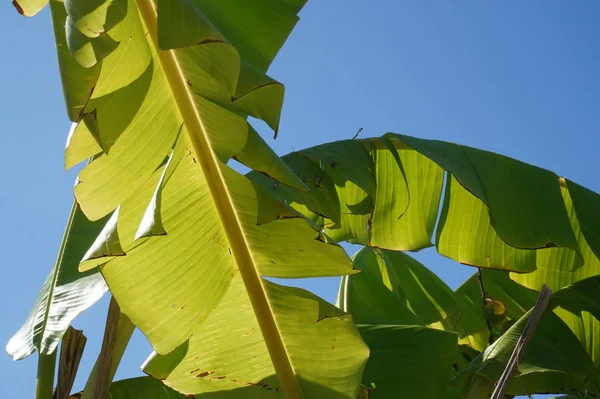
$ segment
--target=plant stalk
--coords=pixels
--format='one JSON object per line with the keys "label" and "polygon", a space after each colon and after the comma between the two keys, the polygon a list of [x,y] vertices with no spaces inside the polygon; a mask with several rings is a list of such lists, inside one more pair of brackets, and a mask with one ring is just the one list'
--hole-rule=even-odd
{"label": "plant stalk", "polygon": [[54,399],[68,399],[71,390],[73,386],[84,350],[87,339],[81,330],[76,330],[70,325],[62,338],[57,382],[56,389],[54,393]]}
{"label": "plant stalk", "polygon": [[38,361],[38,365],[36,387],[35,399],[53,399],[53,390],[55,375],[56,361],[57,351],[55,350],[50,354],[39,354]]}
{"label": "plant stalk", "polygon": [[111,304],[107,316],[107,321],[104,338],[101,351],[83,390],[79,399],[92,399],[104,397],[108,397],[110,385],[112,381],[135,328],[133,324],[127,316],[121,312],[114,298],[111,298]]}

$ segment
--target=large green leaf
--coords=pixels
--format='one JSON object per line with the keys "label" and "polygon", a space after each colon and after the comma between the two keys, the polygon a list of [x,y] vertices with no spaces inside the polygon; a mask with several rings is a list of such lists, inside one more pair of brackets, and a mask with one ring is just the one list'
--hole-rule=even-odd
{"label": "large green leaf", "polygon": [[[380,248],[399,250],[418,250],[431,245],[431,235],[435,227],[444,169],[448,172],[445,197],[437,232],[436,246],[440,253],[459,262],[480,267],[527,273],[544,268],[556,268],[568,272],[577,271],[593,254],[585,254],[572,226],[575,213],[564,194],[564,181],[550,171],[490,152],[441,141],[419,139],[402,135],[389,134],[379,139],[349,140],[323,144],[283,156],[288,165],[312,191],[305,192],[279,184],[276,178],[253,172],[248,175],[255,182],[323,227],[332,238]],[[579,211],[586,223],[586,237],[598,242],[592,209],[600,203],[599,197],[588,190],[569,182],[580,198]]]}
{"label": "large green leaf", "polygon": [[[83,0],[70,0],[66,10],[75,30],[94,25],[120,45],[90,60],[101,70],[69,141],[67,164],[94,155],[92,162],[82,170],[74,192],[83,212],[92,220],[113,214],[83,258],[82,271],[98,266],[122,310],[147,337],[157,353],[147,364],[147,370],[164,378],[164,383],[187,394],[206,395],[225,389],[240,395],[263,395],[267,387],[245,385],[268,379],[268,389],[291,397],[356,397],[368,352],[350,316],[306,292],[269,283],[263,277],[293,278],[353,274],[353,266],[343,249],[293,209],[224,164],[231,157],[302,191],[308,188],[266,144],[246,121],[247,115],[262,119],[276,131],[284,87],[263,74],[295,23],[303,1],[254,0],[242,3],[228,0],[127,1],[126,13],[112,20],[110,13],[94,10],[92,14],[79,11],[90,8]],[[248,338],[253,356],[234,355],[227,349],[242,342],[239,331],[250,332]],[[226,377],[210,384],[195,375],[198,367],[209,373],[216,370]],[[204,356],[207,336],[220,340],[212,344],[213,356]],[[77,85],[66,85],[67,98],[77,98]],[[63,81],[78,77],[63,69]],[[85,66],[88,59],[75,56]],[[237,323],[242,331],[230,328]]]}
{"label": "large green leaf", "polygon": [[370,391],[372,398],[405,397],[442,398],[453,366],[456,361],[458,340],[455,333],[422,327],[437,322],[454,323],[459,318],[459,306],[454,300],[454,293],[431,272],[418,262],[401,252],[378,250],[366,247],[360,250],[353,258],[354,265],[362,270],[359,274],[342,277],[337,302],[339,307],[352,313],[354,319],[359,325],[360,333],[372,352],[363,377],[363,385]]}
{"label": "large green leaf", "polygon": [[[144,371],[184,393],[203,393],[195,396],[204,398],[223,397],[223,391],[229,392],[227,398],[260,398],[281,397],[281,388],[276,376],[255,316],[240,278],[236,276],[226,296],[196,333],[178,349],[164,356],[154,354],[144,365]],[[347,334],[348,326],[354,324],[350,316],[310,293],[299,289],[279,286],[265,281],[266,290],[280,333],[285,337],[286,347],[304,396],[308,398],[326,397],[337,398],[355,397],[358,387],[349,383],[347,378],[340,374],[340,369],[360,379],[368,351],[362,344],[358,334]]]}
{"label": "large green leaf", "polygon": [[79,274],[78,268],[79,262],[88,246],[93,242],[107,218],[94,222],[88,221],[75,203],[74,203],[69,219],[56,264],[46,279],[30,312],[24,324],[9,341],[6,348],[7,352],[16,360],[25,358],[36,350],[45,355],[54,352],[62,336],[74,318],[102,297],[107,288],[101,275],[95,270]]}
{"label": "large green leaf", "polygon": [[574,233],[577,239],[581,253],[585,261],[582,267],[572,271],[571,266],[573,258],[569,252],[559,248],[554,248],[554,256],[547,258],[545,262],[538,263],[538,269],[531,273],[521,274],[511,273],[511,278],[521,284],[533,289],[539,290],[543,283],[547,285],[552,289],[556,290],[580,280],[595,275],[600,274],[600,262],[589,246],[581,228],[580,223],[574,208],[571,193],[564,184],[561,191]]}

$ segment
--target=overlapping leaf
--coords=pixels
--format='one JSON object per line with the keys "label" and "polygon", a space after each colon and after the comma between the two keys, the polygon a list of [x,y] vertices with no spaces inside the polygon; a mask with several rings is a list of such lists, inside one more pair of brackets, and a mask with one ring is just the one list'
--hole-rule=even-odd
{"label": "overlapping leaf", "polygon": [[[594,241],[595,232],[595,215],[588,210],[600,203],[597,195],[571,182],[561,187],[566,206],[569,213],[571,223],[585,261],[584,265],[575,271],[571,271],[569,267],[570,254],[560,250],[555,251],[556,256],[550,263],[540,265],[536,271],[526,274],[511,274],[511,278],[522,285],[538,290],[543,283],[555,290],[571,285],[587,278],[600,275],[600,262],[588,243],[587,237]],[[600,344],[597,339],[600,328],[600,322],[586,310],[579,312],[566,312],[558,308],[556,312],[574,332],[594,361],[596,365],[600,365]],[[576,198],[583,197],[576,207],[573,200],[573,192]],[[586,234],[583,230],[580,223],[586,223]]]}
{"label": "overlapping leaf", "polygon": [[[111,399],[144,399],[148,398],[165,399],[184,399],[188,397],[167,387],[159,381],[150,377],[138,377],[134,378],[116,381],[112,383],[109,392]],[[70,396],[70,399],[79,399],[82,397],[82,393],[78,393]]]}
{"label": "overlapping leaf", "polygon": [[[548,312],[543,317],[519,362],[518,371],[509,384],[508,393],[516,395],[553,392],[579,393],[592,388],[597,382],[597,373],[591,360],[577,339],[566,325],[556,316],[552,312]],[[478,376],[485,378],[490,386],[499,378],[528,319],[529,311],[503,335],[480,355],[460,374],[453,380],[453,384],[463,387],[465,393],[473,389],[472,384],[474,380]]]}
{"label": "overlapping leaf", "polygon": [[[540,393],[569,393],[581,395],[587,392],[595,392],[598,388],[598,371],[591,357],[591,353],[586,353],[585,343],[577,340],[577,332],[563,314],[577,315],[584,311],[599,315],[596,303],[598,277],[592,277],[558,291],[552,296],[549,308],[536,330],[531,341],[518,364],[518,371],[509,384],[509,393],[517,395]],[[529,316],[527,310],[535,301],[535,293],[511,281],[506,272],[490,271],[482,271],[483,286],[487,296],[500,302],[505,312],[504,326],[509,328],[494,343],[478,356],[453,379],[452,387],[460,398],[469,392],[476,397],[493,388],[493,384],[499,378]],[[480,300],[481,296],[478,278],[473,276],[457,290],[457,294],[462,295],[466,298]],[[553,309],[566,323],[550,311]]]}
{"label": "overlapping leaf", "polygon": [[311,189],[311,193],[304,193],[281,185],[275,180],[254,172],[248,176],[274,195],[291,203],[310,217],[322,224],[328,234],[336,240],[396,250],[414,250],[431,246],[431,237],[435,224],[443,180],[443,172],[438,166],[419,154],[402,146],[398,148],[389,139],[348,140],[321,145],[284,156],[284,160]]}
{"label": "overlapping leaf", "polygon": [[[319,224],[335,239],[386,249],[417,250],[429,246],[436,219],[444,169],[448,172],[445,197],[437,230],[436,245],[440,253],[459,262],[481,267],[526,273],[541,269],[559,269],[566,273],[576,271],[585,264],[597,262],[594,249],[600,241],[594,210],[600,203],[599,195],[571,182],[567,183],[553,173],[498,154],[446,142],[419,139],[402,135],[389,134],[379,139],[349,140],[325,144],[283,156],[285,161],[311,190],[309,194],[282,185],[275,179],[253,172],[248,175],[251,179]],[[583,238],[593,241],[593,248],[589,251],[584,248]],[[570,197],[574,193],[578,197],[577,206],[572,207]],[[583,217],[584,232],[579,232],[577,225]]]}
{"label": "overlapping leaf", "polygon": [[457,339],[455,333],[417,326],[379,325],[363,325],[358,327],[362,336],[371,349],[371,355],[363,377],[363,383],[370,391],[370,398],[377,399],[383,399],[396,397],[417,398],[443,398],[457,353]]}
{"label": "overlapping leaf", "polygon": [[[404,397],[442,398],[457,357],[458,338],[456,333],[423,327],[427,324],[455,325],[461,317],[460,306],[451,290],[431,272],[418,262],[401,252],[378,250],[366,247],[360,250],[353,258],[354,266],[361,269],[360,274],[342,277],[337,303],[341,309],[351,312],[359,326],[359,330],[371,350],[371,355],[363,377],[363,384],[373,398]],[[478,320],[471,315],[465,314],[463,324]]]}

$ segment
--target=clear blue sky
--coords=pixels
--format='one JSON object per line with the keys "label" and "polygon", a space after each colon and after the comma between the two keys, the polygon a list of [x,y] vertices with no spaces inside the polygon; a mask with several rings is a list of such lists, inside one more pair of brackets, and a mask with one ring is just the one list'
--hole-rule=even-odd
{"label": "clear blue sky", "polygon": [[[301,21],[271,69],[271,75],[285,83],[287,89],[279,140],[269,142],[281,153],[332,140],[350,138],[363,126],[362,136],[376,136],[388,131],[458,142],[499,152],[555,171],[600,192],[598,153],[600,142],[600,2],[589,0],[576,1],[541,0],[493,2],[472,1],[311,0],[302,13]],[[43,281],[54,262],[71,202],[75,172],[63,172],[63,151],[69,124],[64,109],[48,11],[33,19],[24,19],[6,1],[0,2],[0,110],[2,187],[0,191],[0,247],[2,254],[0,293],[4,309],[0,332],[2,347],[24,320]],[[36,355],[15,364],[7,355],[0,355],[0,398],[33,397]],[[99,350],[107,303],[106,298],[75,321],[76,328],[84,328],[89,340],[76,388],[81,388]],[[473,270],[444,260],[429,250],[417,256],[455,288]],[[139,374],[139,366],[151,349],[140,334],[136,334],[117,375],[121,378]],[[338,282],[330,280],[303,284],[329,300],[334,299]]]}

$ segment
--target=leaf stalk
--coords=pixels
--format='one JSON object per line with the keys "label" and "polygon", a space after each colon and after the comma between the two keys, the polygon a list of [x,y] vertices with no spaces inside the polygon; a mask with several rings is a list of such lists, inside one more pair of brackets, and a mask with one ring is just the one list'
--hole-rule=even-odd
{"label": "leaf stalk", "polygon": [[53,399],[53,388],[55,376],[56,361],[57,351],[55,350],[50,354],[39,354],[38,361],[36,388],[35,399]]}
{"label": "leaf stalk", "polygon": [[158,55],[161,65],[171,89],[193,146],[194,151],[205,177],[228,238],[230,245],[248,294],[282,390],[287,399],[301,399],[302,395],[294,372],[269,303],[259,274],[252,256],[217,159],[212,149],[202,118],[195,105],[194,100],[176,56],[174,50],[161,50],[158,44],[158,33],[157,12],[153,0],[135,0]]}

